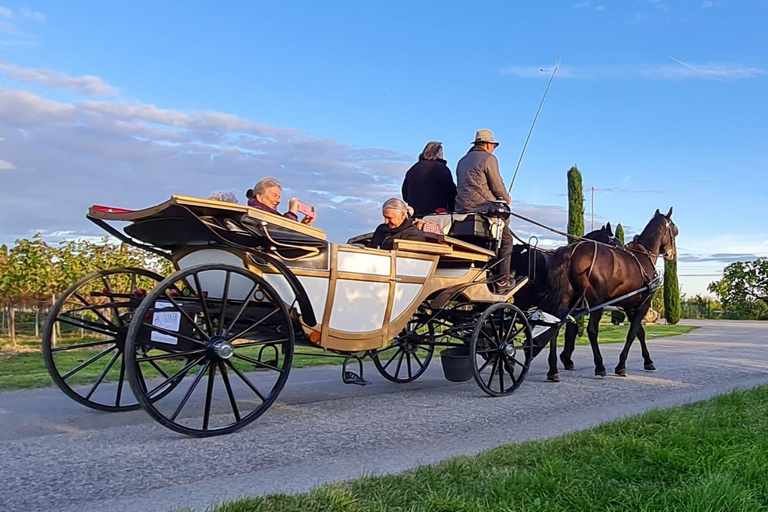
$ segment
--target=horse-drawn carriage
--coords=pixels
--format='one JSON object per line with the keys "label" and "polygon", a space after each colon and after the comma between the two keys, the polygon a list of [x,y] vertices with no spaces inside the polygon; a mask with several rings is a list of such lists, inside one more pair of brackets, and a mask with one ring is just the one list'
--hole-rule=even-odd
{"label": "horse-drawn carriage", "polygon": [[[172,430],[197,437],[231,432],[255,420],[271,406],[285,385],[297,347],[312,346],[345,358],[342,373],[345,382],[364,384],[362,358],[370,357],[379,373],[388,380],[401,383],[414,381],[425,372],[437,347],[466,347],[472,375],[482,391],[494,396],[509,395],[523,382],[536,349],[530,315],[512,304],[514,293],[526,284],[524,280],[504,296],[492,292],[490,267],[504,222],[504,210],[470,220],[469,241],[446,235],[435,235],[427,242],[396,240],[391,252],[357,245],[365,236],[350,239],[348,244],[329,243],[321,230],[241,205],[175,196],[160,205],[138,211],[92,206],[87,217],[123,241],[170,260],[178,271],[165,278],[151,270],[128,268],[104,270],[82,278],[60,297],[46,322],[43,345],[45,359],[55,383],[74,400],[96,409],[114,411],[143,407],[154,419]],[[78,340],[67,342],[61,332],[80,330]],[[539,330],[552,325],[538,315]],[[120,231],[110,223],[128,223]],[[85,371],[102,364],[101,372]],[[71,354],[82,354],[73,364]],[[134,397],[125,390],[128,381]]]}

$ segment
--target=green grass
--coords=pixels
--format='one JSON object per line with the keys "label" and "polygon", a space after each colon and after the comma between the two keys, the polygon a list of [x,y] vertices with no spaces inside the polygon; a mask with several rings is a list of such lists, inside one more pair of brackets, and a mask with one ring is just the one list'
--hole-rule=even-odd
{"label": "green grass", "polygon": [[768,386],[745,392],[737,392],[682,407],[652,412],[550,440],[503,446],[472,457],[460,457],[432,466],[426,466],[394,476],[364,478],[341,484],[323,486],[304,494],[242,499],[211,508],[211,512],[290,511],[328,511],[351,512],[374,511],[604,511],[750,511],[768,510]]}
{"label": "green grass", "polygon": [[[31,336],[21,336],[18,342],[20,351],[8,351],[8,344],[0,340],[0,390],[32,388],[53,385],[47,371],[39,348],[40,342]],[[648,340],[655,337],[670,336],[690,332],[695,327],[679,325],[650,325],[645,327]],[[102,361],[85,368],[67,381],[72,384],[94,383],[106,364],[108,357]],[[295,355],[292,367],[297,368],[341,363],[343,359],[336,357]],[[74,368],[78,364],[98,352],[97,350],[83,349],[76,352],[61,352],[56,356],[61,359],[61,368]],[[601,325],[599,339],[601,343],[624,342],[628,326]],[[323,354],[322,350],[310,347],[298,347],[297,352]],[[105,380],[110,381],[118,380],[119,368],[115,367],[108,374]],[[178,363],[164,363],[165,370],[169,370],[180,364]],[[586,336],[577,339],[577,344],[589,344]],[[254,352],[245,354],[257,357],[256,349],[245,349]]]}
{"label": "green grass", "polygon": [[[695,326],[679,325],[660,325],[652,324],[644,326],[647,341],[657,338],[673,336],[687,333],[699,328]],[[598,339],[600,344],[609,343],[625,343],[629,325],[618,326],[607,324],[600,324]],[[588,345],[589,341],[585,332],[584,336],[578,337],[576,341],[576,345]],[[558,343],[562,347],[562,333]]]}

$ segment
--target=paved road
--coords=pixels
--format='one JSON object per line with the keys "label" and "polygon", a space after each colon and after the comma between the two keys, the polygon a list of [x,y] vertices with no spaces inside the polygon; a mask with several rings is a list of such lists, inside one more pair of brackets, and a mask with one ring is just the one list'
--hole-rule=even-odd
{"label": "paved road", "polygon": [[[340,384],[339,368],[295,369],[277,404],[262,418],[239,433],[208,439],[188,439],[156,425],[141,411],[117,414],[99,413],[77,405],[55,389],[0,393],[0,510],[115,511],[165,511],[185,505],[201,510],[211,503],[248,494],[300,491],[333,480],[353,478],[365,474],[395,472],[455,455],[470,454],[504,443],[553,436],[638,412],[695,401],[736,388],[747,388],[768,382],[768,323],[689,321],[702,327],[687,335],[650,341],[649,347],[659,372],[643,373],[638,347],[632,352],[628,378],[594,378],[589,347],[576,347],[576,372],[563,372],[564,381],[558,384],[545,382],[546,361],[539,357],[521,390],[508,397],[496,399],[484,396],[473,382],[454,384],[443,380],[439,361],[418,381],[409,385],[394,385],[380,378],[372,367],[365,369],[373,384],[364,388]],[[620,345],[603,345],[606,366],[614,367]]]}

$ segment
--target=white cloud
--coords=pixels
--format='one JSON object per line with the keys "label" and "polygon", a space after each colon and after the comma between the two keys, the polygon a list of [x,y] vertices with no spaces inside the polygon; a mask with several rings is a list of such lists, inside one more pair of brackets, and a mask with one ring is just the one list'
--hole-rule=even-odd
{"label": "white cloud", "polygon": [[0,20],[0,31],[12,35],[19,35],[20,32],[13,23],[4,20]]}
{"label": "white cloud", "polygon": [[0,16],[8,18],[13,18],[13,13],[10,9],[3,6],[0,6]]}
{"label": "white cloud", "polygon": [[702,8],[712,8],[719,5],[712,1],[703,1],[701,5]]}
{"label": "white cloud", "polygon": [[30,18],[40,23],[45,23],[46,19],[45,15],[37,11],[32,10],[26,7],[22,7],[20,10],[21,15],[27,18]]}
{"label": "white cloud", "polygon": [[[675,60],[672,64],[650,64],[602,66],[563,66],[558,69],[557,77],[561,79],[591,80],[596,81],[619,80],[652,80],[656,81],[705,80],[744,80],[762,77],[768,75],[765,70],[753,66],[731,63],[713,63],[691,64]],[[523,78],[549,78],[548,74],[542,72],[540,67],[532,66],[513,66],[498,70],[500,74],[516,76]]]}
{"label": "white cloud", "polygon": [[7,170],[11,170],[17,168],[12,163],[4,160],[0,159],[0,171]]}
{"label": "white cloud", "polygon": [[604,6],[603,5],[599,5],[595,7],[595,11],[600,12],[602,12],[604,10]]}
{"label": "white cloud", "polygon": [[118,90],[106,84],[102,79],[95,76],[88,76],[72,77],[59,72],[46,69],[33,69],[25,68],[10,64],[0,61],[0,72],[11,79],[27,83],[36,83],[44,87],[56,89],[64,89],[82,95],[93,95],[97,96],[115,94]]}
{"label": "white cloud", "polygon": [[[72,229],[80,235],[97,235],[101,232],[83,218],[88,205],[97,203],[140,208],[159,203],[174,193],[206,197],[213,190],[233,190],[243,202],[245,190],[263,176],[276,176],[283,182],[285,202],[293,195],[318,207],[318,225],[328,230],[330,239],[342,241],[351,236],[372,230],[380,221],[380,204],[387,198],[398,195],[402,177],[414,158],[385,149],[354,146],[331,140],[312,137],[300,131],[266,125],[226,113],[210,111],[201,112],[173,110],[139,102],[85,100],[72,102],[55,101],[41,94],[0,85],[0,134],[3,158],[25,173],[5,173],[0,191],[0,204],[16,213],[13,220],[0,215],[0,240],[33,233],[37,228],[52,232]],[[56,208],[50,209],[50,191],[54,191]],[[16,68],[17,73],[35,72]]]}

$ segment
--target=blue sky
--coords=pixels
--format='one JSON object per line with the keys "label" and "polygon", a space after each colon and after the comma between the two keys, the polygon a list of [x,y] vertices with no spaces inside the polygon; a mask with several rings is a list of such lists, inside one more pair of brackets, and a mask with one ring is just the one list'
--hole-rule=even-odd
{"label": "blue sky", "polygon": [[[542,2],[216,2],[0,2],[0,184],[0,200],[7,206],[0,215],[0,242],[42,231],[52,237],[98,235],[82,216],[90,202],[139,208],[162,201],[173,192],[205,196],[212,190],[229,189],[240,193],[265,174],[280,177],[287,193],[318,205],[318,224],[337,242],[374,227],[382,200],[398,194],[401,178],[428,140],[443,140],[451,169],[467,150],[477,128],[491,128],[502,143],[496,154],[508,185],[549,74],[558,57],[563,59],[530,143],[512,194],[515,210],[562,230],[565,224],[565,172],[575,163],[582,171],[585,187],[595,187],[595,224],[622,222],[630,234],[640,231],[656,209],[675,207],[682,291],[701,294],[727,263],[768,254],[767,180],[763,168],[767,160],[768,10],[767,1],[672,1],[658,0]],[[517,223],[519,234],[545,233]],[[544,243],[555,245],[561,240],[547,236]],[[592,210],[587,192],[587,227]]]}

